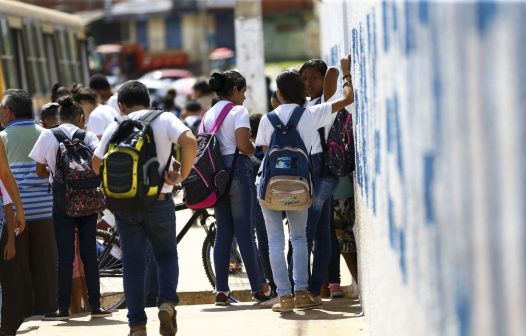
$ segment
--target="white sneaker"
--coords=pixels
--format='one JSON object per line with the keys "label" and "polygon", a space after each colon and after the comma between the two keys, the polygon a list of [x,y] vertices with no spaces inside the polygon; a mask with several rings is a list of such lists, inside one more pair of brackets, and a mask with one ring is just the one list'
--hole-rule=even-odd
{"label": "white sneaker", "polygon": [[277,296],[269,300],[265,301],[261,303],[259,303],[259,307],[263,309],[268,309],[272,308],[273,305],[279,303],[279,296]]}

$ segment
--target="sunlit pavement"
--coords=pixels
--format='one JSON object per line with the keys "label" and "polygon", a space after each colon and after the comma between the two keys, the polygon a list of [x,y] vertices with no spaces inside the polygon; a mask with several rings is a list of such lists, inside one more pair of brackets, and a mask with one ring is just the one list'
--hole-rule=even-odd
{"label": "sunlit pavement", "polygon": [[[178,335],[200,335],[257,336],[277,335],[312,336],[330,335],[363,336],[367,335],[365,320],[362,314],[358,299],[340,298],[331,300],[324,300],[323,305],[316,309],[296,311],[282,314],[274,312],[270,309],[261,309],[257,303],[245,303],[237,304],[226,307],[217,307],[213,305],[189,305],[177,307]],[[128,331],[126,315],[127,310],[119,310],[111,318],[91,320],[89,315],[85,314],[79,315],[66,322],[41,321],[39,317],[34,317],[23,324],[17,335],[40,336],[83,335],[126,335]],[[148,308],[148,335],[158,335],[159,322],[156,308]]]}

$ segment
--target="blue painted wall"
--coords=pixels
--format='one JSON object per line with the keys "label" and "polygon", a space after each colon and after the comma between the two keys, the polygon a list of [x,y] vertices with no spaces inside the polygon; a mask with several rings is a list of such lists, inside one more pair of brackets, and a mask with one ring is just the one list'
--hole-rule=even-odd
{"label": "blue painted wall", "polygon": [[523,100],[526,90],[526,3],[495,1],[473,2],[381,1],[327,1],[320,5],[322,53],[327,63],[337,65],[341,56],[352,54],[352,73],[355,90],[354,119],[357,153],[356,185],[358,210],[356,231],[360,251],[361,289],[365,312],[373,335],[526,335],[526,178],[526,109]]}

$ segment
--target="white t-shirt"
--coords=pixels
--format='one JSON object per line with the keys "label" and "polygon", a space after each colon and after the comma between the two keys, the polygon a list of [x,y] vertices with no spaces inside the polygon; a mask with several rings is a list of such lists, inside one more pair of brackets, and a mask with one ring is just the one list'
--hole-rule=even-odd
{"label": "white t-shirt", "polygon": [[[249,114],[247,109],[240,105],[236,105],[228,114],[221,125],[216,135],[216,136],[220,144],[221,155],[227,155],[234,154],[237,146],[235,131],[239,128],[246,128],[250,129]],[[230,102],[222,100],[214,105],[214,106],[207,111],[203,119],[205,131],[209,132],[224,106]]]}
{"label": "white t-shirt", "polygon": [[[332,121],[332,103],[325,103],[306,107],[304,112],[297,125],[297,129],[309,153],[311,152],[312,144],[314,137],[319,138],[317,130],[318,128],[328,126]],[[274,129],[266,114],[261,119],[256,140],[256,145],[268,146]],[[293,111],[298,105],[296,104],[282,104],[275,109],[276,114],[284,124],[287,124]]]}
{"label": "white t-shirt", "polygon": [[[311,145],[312,150],[310,154],[315,154],[322,153],[323,149],[321,145],[321,141],[318,133],[313,139]],[[309,100],[305,105],[305,107],[313,106],[325,103],[324,94],[321,97]],[[329,125],[324,126],[325,132],[325,140],[327,140],[328,134],[337,116],[337,113],[333,113],[331,116],[331,121]],[[337,99],[335,94],[327,102],[331,102]],[[318,102],[319,99],[319,104]]]}
{"label": "white t-shirt", "polygon": [[[53,176],[56,171],[56,157],[59,146],[59,143],[52,131],[47,129],[41,133],[29,155],[30,158],[41,164],[47,164],[52,173],[49,177],[50,184],[53,182]],[[90,149],[95,150],[99,144],[99,141],[97,137],[94,133],[87,131],[84,140],[84,142]],[[58,126],[65,134],[65,135],[71,139],[73,135],[79,128],[71,123],[65,123]]]}
{"label": "white t-shirt", "polygon": [[[3,205],[7,205],[13,203],[11,198],[4,185],[2,181],[0,179],[0,187],[2,199],[2,203]],[[2,220],[1,218],[0,220]]]}
{"label": "white t-shirt", "polygon": [[98,105],[91,113],[88,119],[87,124],[87,130],[92,132],[96,135],[101,137],[104,131],[119,115],[114,109],[107,105]]}
{"label": "white t-shirt", "polygon": [[[167,112],[164,112],[151,123],[151,126],[153,131],[159,165],[159,173],[162,175],[170,156],[171,148],[172,144],[176,144],[180,135],[187,131],[190,131],[186,125],[171,113]],[[113,122],[105,131],[99,145],[93,154],[102,159],[104,156],[110,139],[118,127],[118,122]],[[134,120],[137,120],[146,114],[151,110],[140,110],[129,114],[128,117]],[[161,193],[168,193],[172,191],[173,186],[164,183]]]}
{"label": "white t-shirt", "polygon": [[117,115],[120,115],[120,112],[118,104],[118,98],[117,94],[115,94],[111,96],[105,104],[105,105],[110,107],[115,110],[115,111]]}

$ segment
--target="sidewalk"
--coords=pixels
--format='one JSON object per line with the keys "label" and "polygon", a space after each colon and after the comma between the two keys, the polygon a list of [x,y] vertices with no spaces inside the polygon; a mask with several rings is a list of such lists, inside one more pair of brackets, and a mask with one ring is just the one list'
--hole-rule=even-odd
{"label": "sidewalk", "polygon": [[[317,336],[327,335],[366,336],[365,322],[358,300],[350,298],[324,300],[323,306],[317,309],[307,310],[298,310],[292,313],[282,314],[276,313],[269,309],[260,309],[257,303],[244,303],[232,305],[228,307],[217,307],[213,305],[193,305],[177,307],[178,315],[177,319],[179,329],[177,335],[194,335],[263,336],[272,335]],[[37,336],[59,336],[66,335],[91,336],[96,335],[125,336],[128,332],[126,310],[118,310],[111,318],[90,320],[90,316],[86,314],[79,315],[69,321],[61,322],[41,321],[37,316],[24,323],[16,335]],[[148,308],[148,335],[158,335],[159,322],[156,308]]]}

